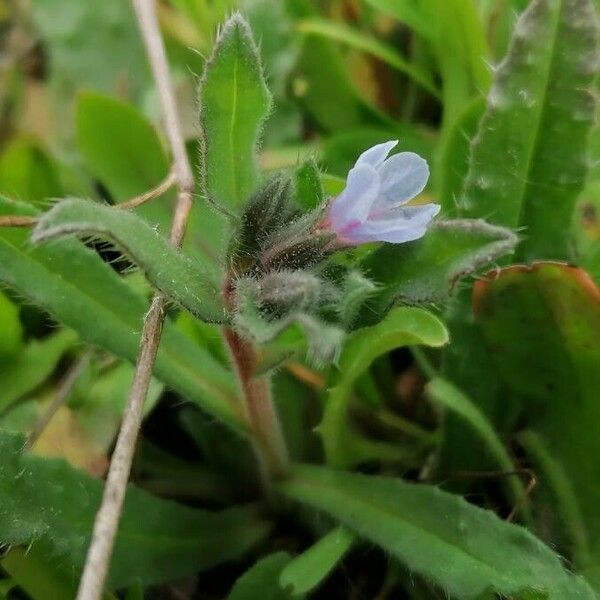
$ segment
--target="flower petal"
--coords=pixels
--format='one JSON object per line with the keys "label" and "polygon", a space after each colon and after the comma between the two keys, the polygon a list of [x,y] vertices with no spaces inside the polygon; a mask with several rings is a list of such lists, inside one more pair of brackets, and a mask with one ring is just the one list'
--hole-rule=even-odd
{"label": "flower petal", "polygon": [[355,228],[347,237],[353,243],[362,243],[372,241],[378,241],[394,243],[400,243],[415,240],[423,236],[431,219],[439,212],[441,206],[433,203],[421,206],[404,207],[389,212],[384,219],[371,220]]}
{"label": "flower petal", "polygon": [[421,222],[426,223],[439,213],[441,205],[433,203],[428,204],[393,207],[388,210],[379,217],[370,220],[374,222],[378,222],[403,221],[413,223]]}
{"label": "flower petal", "polygon": [[385,160],[392,149],[398,144],[398,140],[390,140],[390,141],[376,145],[363,152],[356,161],[356,166],[363,164],[367,164],[375,168],[379,167]]}
{"label": "flower petal", "polygon": [[334,230],[340,232],[349,224],[365,222],[372,206],[380,191],[380,179],[376,170],[368,164],[357,166],[350,170],[344,190],[330,203],[329,215]]}
{"label": "flower petal", "polygon": [[410,152],[403,152],[392,156],[385,161],[378,170],[381,178],[381,201],[377,204],[390,203],[396,206],[406,202],[422,192],[429,177],[429,167],[427,161],[417,154]]}

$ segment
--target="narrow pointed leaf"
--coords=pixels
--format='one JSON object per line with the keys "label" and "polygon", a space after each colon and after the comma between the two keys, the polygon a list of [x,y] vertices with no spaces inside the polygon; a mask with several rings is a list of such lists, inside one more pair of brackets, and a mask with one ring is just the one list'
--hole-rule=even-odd
{"label": "narrow pointed leaf", "polygon": [[175,249],[149,225],[132,213],[78,199],[69,199],[61,202],[42,216],[31,237],[34,244],[71,235],[86,236],[112,242],[119,251],[141,268],[151,283],[159,290],[201,319],[208,322],[223,322],[225,318],[217,287],[210,281],[207,273],[203,272],[201,265]]}
{"label": "narrow pointed leaf", "polygon": [[290,587],[295,598],[312,591],[332,572],[352,546],[356,538],[352,532],[343,527],[336,527],[312,546],[288,563],[281,572],[280,582],[283,587]]}
{"label": "narrow pointed leaf", "polygon": [[452,597],[473,600],[491,592],[515,598],[531,597],[534,593],[552,600],[582,599],[593,600],[596,596],[583,580],[568,573],[557,555],[524,528],[504,522],[493,513],[470,504],[460,497],[444,492],[437,487],[406,482],[397,478],[361,475],[314,466],[298,465],[292,478],[277,485],[278,491],[285,496],[327,515],[369,541],[378,545],[406,565],[409,569],[441,587]]}
{"label": "narrow pointed leaf", "polygon": [[588,134],[595,118],[596,102],[592,85],[598,71],[598,23],[593,0],[534,0],[517,24],[508,55],[496,72],[485,113],[473,144],[470,170],[460,204],[464,216],[485,218],[496,224],[526,229],[520,255],[525,258],[568,258],[571,221],[575,200],[584,183],[588,167],[587,148]]}
{"label": "narrow pointed leaf", "polygon": [[441,96],[430,75],[416,64],[412,64],[397,52],[395,48],[364,34],[358,30],[340,23],[315,18],[299,21],[297,27],[302,33],[321,36],[342,43],[371,55],[401,72],[414,80],[435,97],[440,98]]}
{"label": "narrow pointed leaf", "polygon": [[236,215],[259,181],[255,154],[263,125],[271,106],[271,95],[267,89],[257,48],[248,24],[237,12],[222,27],[212,54],[206,65],[200,88],[201,162],[204,191],[208,199]]}
{"label": "narrow pointed leaf", "polygon": [[309,159],[296,168],[294,175],[295,189],[295,197],[297,204],[306,211],[313,210],[322,204],[324,197],[324,193],[321,178],[321,174],[315,159]]}

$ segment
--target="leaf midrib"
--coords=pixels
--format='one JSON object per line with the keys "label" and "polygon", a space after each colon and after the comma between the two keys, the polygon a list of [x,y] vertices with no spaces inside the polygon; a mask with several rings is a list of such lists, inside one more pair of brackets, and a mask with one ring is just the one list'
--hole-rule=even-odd
{"label": "leaf midrib", "polygon": [[233,184],[236,203],[240,202],[241,184],[239,174],[236,168],[237,163],[235,149],[234,131],[237,123],[238,97],[238,81],[239,45],[236,39],[237,50],[235,53],[233,68],[232,105],[229,135],[229,155],[231,158],[231,167],[233,175]]}
{"label": "leaf midrib", "polygon": [[[292,484],[317,489],[324,495],[328,494],[339,497],[338,501],[343,504],[354,503],[394,521],[399,521],[408,529],[415,531],[422,537],[429,537],[433,543],[437,543],[463,555],[467,559],[481,566],[502,581],[494,581],[494,585],[504,582],[511,586],[509,590],[503,589],[498,591],[508,591],[523,590],[522,586],[517,582],[517,587],[507,580],[507,576],[492,565],[484,561],[478,556],[469,552],[465,548],[456,545],[452,542],[445,539],[437,533],[431,531],[420,525],[414,525],[403,516],[388,509],[371,503],[363,498],[356,495],[351,495],[331,487],[324,486],[318,481],[310,480],[310,475],[303,474],[300,480],[296,479]],[[327,512],[332,512],[327,509],[319,508]],[[364,537],[369,537],[362,533],[358,534]],[[483,587],[482,592],[487,588]]]}
{"label": "leaf midrib", "polygon": [[533,161],[533,157],[537,155],[537,151],[541,143],[542,124],[544,121],[548,106],[548,99],[551,75],[554,71],[557,56],[558,38],[558,33],[561,28],[561,24],[564,7],[564,0],[560,0],[560,4],[556,13],[555,22],[553,28],[552,45],[550,49],[550,54],[544,80],[543,93],[543,101],[541,104],[529,154],[526,161],[525,177],[523,178],[524,182],[515,225],[520,227],[525,209],[525,201],[528,196],[530,184],[529,176],[532,170]]}

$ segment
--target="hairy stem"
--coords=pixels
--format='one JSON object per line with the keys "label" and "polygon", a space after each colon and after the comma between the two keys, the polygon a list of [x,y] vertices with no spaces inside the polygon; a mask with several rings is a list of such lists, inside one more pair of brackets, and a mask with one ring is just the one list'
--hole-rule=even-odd
{"label": "hairy stem", "polygon": [[[154,297],[144,322],[133,382],[114,451],[112,456],[101,505],[96,515],[92,537],[77,595],[77,600],[99,600],[102,595],[124,500],[136,443],[143,415],[143,408],[159,346],[165,316],[166,298],[158,292]],[[164,47],[157,20],[154,0],[133,0],[134,8],[160,98],[164,119],[165,128],[171,149],[178,188],[178,198],[170,234],[170,241],[175,248],[181,246],[192,204],[193,178],[178,120],[177,110]]]}
{"label": "hairy stem", "polygon": [[[229,348],[245,403],[244,410],[252,435],[252,441],[258,462],[263,489],[269,494],[272,479],[287,475],[290,467],[288,453],[277,413],[272,399],[269,375],[255,376],[258,358],[254,344],[229,327],[224,327],[223,331],[225,340]],[[230,275],[226,280],[223,293],[223,300],[228,310],[233,310],[235,304],[234,297],[235,283]]]}
{"label": "hairy stem", "polygon": [[255,447],[260,465],[261,475],[264,486],[268,489],[270,479],[285,476],[289,471],[289,460],[287,450],[281,429],[277,413],[271,397],[270,380],[268,375],[255,376],[254,374],[258,359],[255,349],[250,341],[244,339],[230,328],[225,328],[224,333],[226,341],[229,347],[244,396],[246,414],[249,421]]}

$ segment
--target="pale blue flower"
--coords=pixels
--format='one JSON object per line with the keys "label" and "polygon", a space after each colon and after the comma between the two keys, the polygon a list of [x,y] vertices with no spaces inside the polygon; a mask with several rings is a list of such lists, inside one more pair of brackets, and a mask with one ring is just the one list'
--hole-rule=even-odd
{"label": "pale blue flower", "polygon": [[345,189],[331,201],[324,226],[337,234],[338,240],[343,243],[353,245],[375,241],[398,243],[414,240],[423,236],[430,221],[440,211],[440,205],[434,204],[403,206],[410,200],[422,192],[429,178],[429,168],[427,162],[417,154],[410,152],[402,152],[388,157],[389,152],[397,145],[397,139],[374,146],[362,153],[348,175]]}

